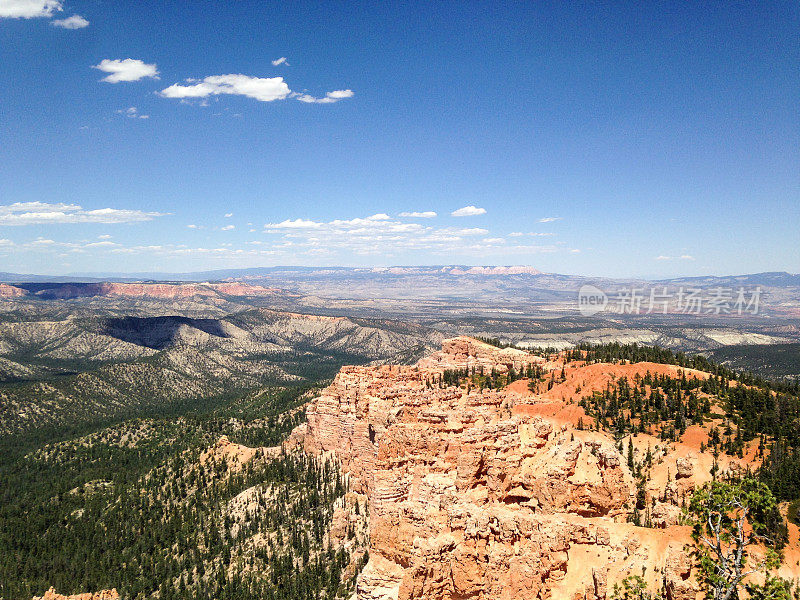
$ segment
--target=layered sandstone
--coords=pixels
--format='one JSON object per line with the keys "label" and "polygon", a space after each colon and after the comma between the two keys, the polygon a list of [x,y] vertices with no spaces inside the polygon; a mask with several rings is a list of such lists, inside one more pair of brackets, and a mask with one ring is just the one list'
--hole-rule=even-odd
{"label": "layered sandstone", "polygon": [[[574,425],[583,412],[579,406],[530,393],[525,384],[490,390],[436,384],[446,369],[522,370],[530,363],[544,364],[543,359],[512,349],[502,350],[466,337],[444,341],[442,350],[412,366],[343,367],[332,384],[307,409],[308,422],[296,430],[292,439],[314,453],[334,453],[350,478],[352,491],[366,496],[369,504],[370,560],[358,579],[357,596],[360,600],[397,599],[428,599],[607,598],[616,582],[629,575],[643,575],[654,589],[665,585],[672,599],[693,599],[697,593],[686,554],[690,528],[680,525],[680,504],[695,485],[707,479],[711,458],[682,444],[670,445],[642,434],[633,440],[637,455],[649,449],[655,460],[655,481],[647,499],[663,529],[638,527],[628,522],[634,506],[637,485],[613,438],[603,432],[580,430]],[[721,468],[739,468],[736,459],[729,459]],[[564,366],[552,361],[545,368],[560,369]]]}

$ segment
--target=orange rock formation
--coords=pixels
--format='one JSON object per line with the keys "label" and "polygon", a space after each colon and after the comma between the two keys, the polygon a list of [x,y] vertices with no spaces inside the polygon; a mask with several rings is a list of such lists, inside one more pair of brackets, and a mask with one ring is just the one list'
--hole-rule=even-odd
{"label": "orange rock formation", "polygon": [[[349,476],[352,491],[365,495],[369,505],[370,560],[358,579],[357,599],[517,600],[521,598],[607,599],[615,583],[629,575],[643,575],[655,590],[664,583],[672,600],[689,600],[698,596],[687,554],[690,528],[680,524],[680,504],[693,487],[708,480],[712,456],[700,453],[694,443],[668,443],[640,433],[633,441],[637,456],[649,448],[656,459],[647,501],[653,502],[653,521],[662,528],[637,527],[629,522],[636,492],[635,481],[612,437],[604,432],[579,430],[574,426],[584,410],[575,404],[574,390],[561,402],[570,382],[582,386],[582,393],[591,394],[591,381],[604,385],[621,365],[580,366],[563,387],[545,397],[530,393],[526,384],[491,390],[428,386],[427,381],[449,369],[479,366],[500,372],[534,363],[559,370],[564,366],[515,349],[499,349],[464,337],[444,341],[442,350],[412,366],[344,367],[327,390],[307,407],[308,422],[295,430],[291,442],[313,453],[334,453]],[[743,468],[738,459],[725,457],[719,461],[722,470]],[[644,364],[640,373],[669,370],[662,365]],[[781,574],[797,577],[798,566],[785,566]],[[625,365],[623,369],[630,377],[637,365]]]}

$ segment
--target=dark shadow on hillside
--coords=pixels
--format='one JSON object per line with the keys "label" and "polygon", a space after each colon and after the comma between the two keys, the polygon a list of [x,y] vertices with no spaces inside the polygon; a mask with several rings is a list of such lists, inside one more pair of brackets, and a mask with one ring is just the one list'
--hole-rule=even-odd
{"label": "dark shadow on hillside", "polygon": [[162,350],[178,342],[180,338],[180,331],[182,327],[189,327],[217,337],[225,338],[229,337],[218,320],[214,319],[199,319],[177,316],[162,316],[158,317],[133,317],[111,318],[104,320],[100,332],[123,341],[158,350]]}

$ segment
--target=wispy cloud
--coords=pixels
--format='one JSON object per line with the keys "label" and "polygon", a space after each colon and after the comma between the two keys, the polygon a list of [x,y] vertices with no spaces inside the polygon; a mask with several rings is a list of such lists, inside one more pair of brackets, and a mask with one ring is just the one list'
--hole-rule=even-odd
{"label": "wispy cloud", "polygon": [[451,213],[451,216],[455,217],[476,216],[485,214],[487,210],[471,205],[469,205],[456,210]]}
{"label": "wispy cloud", "polygon": [[412,218],[435,218],[437,215],[437,213],[433,211],[425,211],[419,212],[415,211],[413,212],[403,212],[399,213],[399,217]]}
{"label": "wispy cloud", "polygon": [[130,82],[138,81],[144,78],[149,78],[158,79],[159,74],[156,64],[147,64],[140,60],[128,58],[129,59],[105,59],[92,67],[110,74],[101,80],[109,83]]}
{"label": "wispy cloud", "polygon": [[558,221],[562,219],[562,217],[543,217],[545,218],[540,218],[538,222],[541,223],[548,223]]}
{"label": "wispy cloud", "polygon": [[456,235],[461,236],[468,236],[485,235],[489,233],[489,230],[482,228],[464,228],[460,229],[456,229],[452,230]]}
{"label": "wispy cloud", "polygon": [[336,90],[331,92],[327,92],[324,97],[315,97],[308,94],[299,94],[296,96],[297,100],[306,103],[320,103],[324,104],[329,103],[334,103],[344,99],[350,98],[354,96],[354,92],[348,88],[344,90]]}
{"label": "wispy cloud", "polygon": [[225,213],[224,216],[225,218],[229,218],[233,217],[233,213]]}
{"label": "wispy cloud", "polygon": [[52,17],[54,13],[63,10],[62,2],[55,0],[0,0],[0,18],[47,18]]}
{"label": "wispy cloud", "polygon": [[227,225],[220,228],[223,231],[230,231],[235,229],[235,225]]}
{"label": "wispy cloud", "polygon": [[279,237],[270,242],[254,242],[254,245],[291,250],[298,255],[331,257],[343,252],[359,255],[389,256],[407,253],[427,253],[445,256],[461,253],[479,255],[486,252],[499,254],[502,249],[507,249],[509,254],[520,254],[557,251],[556,247],[545,247],[528,244],[511,245],[502,237],[491,237],[488,229],[474,228],[438,227],[398,220],[382,213],[366,217],[323,221],[300,218],[265,224],[265,233]]}
{"label": "wispy cloud", "polygon": [[83,246],[85,248],[110,247],[115,247],[120,245],[111,241],[106,240],[104,241],[94,242],[88,243]]}
{"label": "wispy cloud", "polygon": [[550,232],[530,232],[526,233],[520,232],[513,232],[509,234],[509,237],[521,237],[525,236],[538,237],[553,237],[557,234]]}
{"label": "wispy cloud", "polygon": [[288,62],[286,57],[281,57],[270,62],[274,66],[278,66],[282,64],[285,64],[286,66],[290,66]]}
{"label": "wispy cloud", "polygon": [[[214,247],[194,247],[183,244],[147,244],[125,245],[103,236],[93,239],[66,242],[43,237],[22,243],[0,241],[0,254],[27,252],[58,257],[77,255],[139,255],[161,260],[174,257],[240,265],[248,260],[255,264],[262,258],[303,259],[309,262],[346,260],[353,256],[373,256],[387,260],[402,256],[430,256],[443,261],[455,255],[473,256],[481,259],[491,256],[528,256],[536,254],[569,251],[556,245],[516,244],[500,236],[493,236],[484,228],[437,227],[415,222],[405,222],[384,213],[377,213],[370,216],[322,221],[304,218],[289,219],[264,225],[265,239],[245,241],[239,248],[233,243],[221,243]],[[36,213],[25,215],[26,223],[63,222],[66,217],[72,222],[94,222],[93,211],[82,211],[91,215],[89,221],[67,216],[83,210],[73,205],[45,205],[41,203],[29,203],[24,207],[20,204],[0,208],[0,225],[9,211],[13,214]],[[42,218],[38,213],[59,212],[59,216]],[[151,214],[143,213],[142,219],[152,218]],[[200,229],[204,228],[190,223],[189,228]],[[23,224],[19,219],[15,224]]]}
{"label": "wispy cloud", "polygon": [[120,109],[116,111],[118,114],[122,114],[129,118],[148,119],[150,115],[144,114],[140,114],[137,108],[132,106],[126,109]]}
{"label": "wispy cloud", "polygon": [[0,205],[0,226],[15,226],[49,224],[84,223],[101,223],[110,224],[149,221],[156,217],[163,216],[167,213],[147,212],[139,210],[106,208],[89,210],[75,204],[55,204],[39,202],[19,202],[8,205]]}
{"label": "wispy cloud", "polygon": [[58,19],[51,21],[51,25],[65,29],[73,30],[88,27],[90,23],[88,20],[77,14],[64,19]]}
{"label": "wispy cloud", "polygon": [[677,257],[666,255],[660,255],[655,257],[655,260],[663,261],[676,260],[694,260],[693,256],[686,254],[684,254]]}

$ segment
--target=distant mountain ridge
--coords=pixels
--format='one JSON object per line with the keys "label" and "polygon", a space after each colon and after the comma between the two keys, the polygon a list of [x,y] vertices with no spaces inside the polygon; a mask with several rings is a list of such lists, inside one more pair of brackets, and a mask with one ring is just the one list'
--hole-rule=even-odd
{"label": "distant mountain ridge", "polygon": [[120,297],[145,297],[167,299],[177,299],[200,296],[217,296],[221,295],[238,296],[268,296],[279,292],[280,290],[246,283],[232,282],[210,283],[174,283],[152,282],[125,283],[121,282],[34,282],[30,283],[0,284],[0,297],[10,298],[27,297],[49,300],[103,296]]}
{"label": "distant mountain ridge", "polygon": [[343,364],[377,361],[412,362],[439,344],[444,335],[426,327],[398,322],[298,314],[261,308],[238,312],[219,318],[192,318],[180,316],[122,317],[97,316],[51,320],[0,321],[0,436],[43,426],[59,426],[184,402],[205,400],[228,394],[243,394],[268,384],[295,385],[330,376]]}
{"label": "distant mountain ridge", "polygon": [[429,266],[399,265],[383,267],[341,267],[281,266],[238,269],[224,269],[194,272],[158,273],[150,272],[128,273],[81,273],[53,276],[0,272],[0,282],[8,284],[31,283],[144,283],[217,282],[243,280],[286,278],[290,279],[354,277],[406,276],[410,275],[431,276],[526,276],[543,279],[554,278],[571,281],[648,281],[659,284],[728,285],[763,285],[779,287],[800,287],[800,275],[782,271],[720,276],[716,275],[683,277],[660,279],[596,277],[542,272],[534,267],[522,265],[489,265],[481,266],[459,265],[439,265]]}

